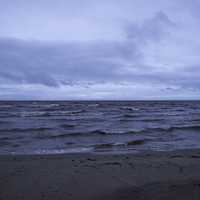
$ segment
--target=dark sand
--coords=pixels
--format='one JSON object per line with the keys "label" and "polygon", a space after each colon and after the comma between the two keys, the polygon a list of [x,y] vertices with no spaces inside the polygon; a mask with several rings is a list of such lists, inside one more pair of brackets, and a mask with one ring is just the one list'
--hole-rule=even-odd
{"label": "dark sand", "polygon": [[0,200],[77,200],[82,199],[101,200],[156,200],[160,199],[165,200],[200,200],[200,150],[188,150],[183,151],[156,153],[145,153],[138,155],[131,154],[115,155],[101,155],[87,154],[65,155],[23,156],[0,156]]}

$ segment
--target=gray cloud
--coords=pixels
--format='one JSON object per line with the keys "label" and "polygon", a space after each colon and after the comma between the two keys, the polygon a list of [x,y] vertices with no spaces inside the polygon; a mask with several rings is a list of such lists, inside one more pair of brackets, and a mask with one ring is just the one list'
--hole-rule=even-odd
{"label": "gray cloud", "polygon": [[[67,5],[63,0],[60,6],[56,6],[55,17],[50,11],[54,4],[48,6],[45,2],[41,3],[42,7],[47,6],[48,9],[43,14],[40,10],[36,17],[36,4],[33,2],[29,5],[21,0],[22,7],[14,6],[6,4],[8,8],[13,9],[13,16],[16,16],[16,21],[4,12],[0,16],[0,22],[3,22],[4,29],[0,31],[0,98],[20,98],[39,98],[42,94],[49,98],[48,93],[57,98],[90,98],[91,94],[104,98],[116,97],[117,98],[123,97],[129,99],[137,97],[138,93],[141,93],[140,98],[173,97],[177,96],[182,98],[188,95],[194,97],[198,96],[200,82],[199,73],[199,66],[200,60],[197,51],[200,47],[195,38],[199,34],[199,30],[194,26],[196,19],[190,23],[184,24],[176,13],[174,16],[174,11],[181,12],[176,6],[181,3],[177,0],[174,4],[164,3],[153,6],[148,3],[149,9],[145,6],[145,2],[137,1],[133,5],[131,1],[126,1],[125,6],[123,3],[115,4],[111,0],[109,6],[103,1],[97,4],[87,1],[87,4],[79,15],[81,9],[76,3],[72,3],[69,7],[74,8],[77,12],[69,12],[66,15],[62,7]],[[144,5],[140,11],[141,15],[132,13],[130,8],[134,9],[134,5],[139,8],[139,5]],[[23,27],[19,28],[11,25],[15,23],[21,26],[19,14],[19,10],[23,10],[22,15],[23,17],[22,22]],[[28,16],[26,9],[31,6],[34,12]],[[24,26],[29,20],[31,25],[27,30],[27,35]],[[119,8],[129,12],[121,14]],[[102,9],[105,9],[105,16],[102,16]],[[42,29],[42,24],[49,33],[49,34]],[[50,20],[48,29],[46,18]],[[38,28],[33,24],[38,22]],[[90,12],[87,6],[92,8]],[[191,32],[195,36],[191,38]],[[193,20],[193,17],[186,19]],[[7,22],[2,19],[9,19]],[[27,19],[23,16],[27,14]],[[68,96],[62,94],[66,92]],[[195,8],[187,6],[191,9]],[[126,15],[126,19],[122,18]],[[120,91],[118,94],[118,87]],[[135,92],[131,93],[130,90]]]}
{"label": "gray cloud", "polygon": [[156,13],[152,18],[144,20],[145,21],[141,24],[132,24],[128,26],[127,33],[127,37],[132,40],[138,42],[138,41],[142,43],[151,42],[158,42],[161,40],[170,33],[170,28],[175,27],[175,23],[169,19],[167,15],[164,12],[160,11]]}
{"label": "gray cloud", "polygon": [[[161,39],[164,35],[165,29],[173,24],[164,13],[159,12],[151,19],[145,21],[141,27],[135,26],[132,24],[128,32],[127,40],[122,42],[109,42],[105,41],[99,42],[75,43],[53,43],[34,41],[30,42],[24,40],[10,39],[6,39],[2,38],[0,41],[0,49],[1,47],[0,58],[1,67],[0,72],[0,77],[18,83],[29,83],[42,84],[50,86],[59,86],[59,84],[63,84],[71,82],[78,82],[82,81],[86,82],[119,81],[131,81],[146,78],[145,71],[149,68],[145,68],[142,65],[143,56],[140,51],[141,45],[141,41],[149,41],[153,42],[157,38]],[[136,71],[130,75],[130,73],[125,71],[128,68],[140,69],[139,73]]]}
{"label": "gray cloud", "polygon": [[133,60],[138,60],[139,56],[133,45],[131,49],[127,43],[106,42],[90,44],[78,44],[74,43],[68,44],[46,43],[28,42],[20,40],[8,39],[0,39],[0,46],[1,50],[0,55],[0,61],[1,65],[0,72],[0,77],[19,83],[39,83],[51,86],[56,86],[60,83],[71,81],[77,82],[82,81],[108,81],[121,77],[116,72],[125,62]]}

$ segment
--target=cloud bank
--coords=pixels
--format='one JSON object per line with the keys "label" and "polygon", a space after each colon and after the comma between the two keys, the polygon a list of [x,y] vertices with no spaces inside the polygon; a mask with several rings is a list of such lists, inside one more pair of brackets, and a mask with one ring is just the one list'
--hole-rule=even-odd
{"label": "cloud bank", "polygon": [[[198,51],[200,47],[198,37],[200,30],[197,25],[199,22],[197,9],[199,5],[197,1],[192,2],[197,6],[187,2],[185,6],[178,0],[174,1],[158,1],[157,4],[147,3],[143,1],[120,1],[116,3],[112,1],[96,1],[86,0],[86,4],[82,7],[79,1],[68,2],[62,1],[57,5],[43,1],[30,1],[30,5],[24,0],[17,0],[18,4],[14,5],[10,3],[0,2],[0,21],[3,27],[0,31],[0,99],[80,99],[154,99],[199,99],[200,95],[200,73]],[[5,9],[13,12],[12,16],[8,15]]]}

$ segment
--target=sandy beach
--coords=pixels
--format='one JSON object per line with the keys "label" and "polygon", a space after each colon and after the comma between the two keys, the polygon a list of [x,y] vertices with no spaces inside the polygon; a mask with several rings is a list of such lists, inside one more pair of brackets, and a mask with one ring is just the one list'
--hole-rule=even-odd
{"label": "sandy beach", "polygon": [[150,152],[138,155],[132,154],[110,155],[81,154],[61,155],[40,155],[30,156],[26,155],[10,156],[0,156],[0,200],[6,200],[40,199],[57,200],[55,199],[64,200],[95,199],[113,200],[125,199],[146,199],[151,200],[162,199],[191,199],[200,199],[200,174],[199,170],[200,162],[200,150],[186,150],[188,151],[165,152]]}

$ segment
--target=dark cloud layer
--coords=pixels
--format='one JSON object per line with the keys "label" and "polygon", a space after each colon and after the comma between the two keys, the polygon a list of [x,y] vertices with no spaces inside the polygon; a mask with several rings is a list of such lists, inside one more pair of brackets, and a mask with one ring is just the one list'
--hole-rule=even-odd
{"label": "dark cloud layer", "polygon": [[[141,65],[143,57],[139,49],[145,46],[141,43],[143,42],[148,41],[153,42],[154,40],[163,38],[165,31],[172,23],[165,14],[158,12],[156,16],[144,23],[141,27],[131,24],[128,30],[126,30],[128,36],[126,41],[120,42],[107,42],[103,41],[99,42],[77,43],[53,43],[34,41],[28,41],[13,39],[0,39],[0,61],[1,65],[0,74],[1,78],[18,83],[37,83],[52,86],[56,86],[70,82],[90,81],[94,82],[103,81],[115,81],[138,80],[138,76],[145,76],[147,68]],[[140,71],[138,75],[137,72],[131,74],[125,70],[129,67]]]}

